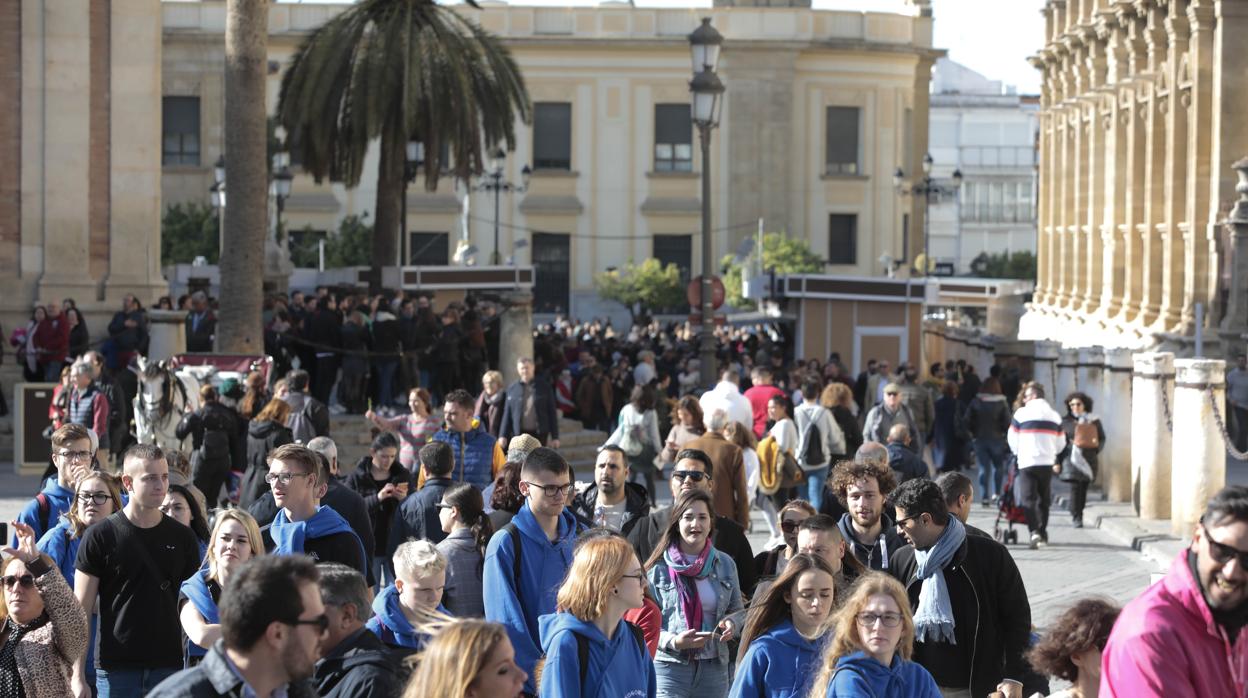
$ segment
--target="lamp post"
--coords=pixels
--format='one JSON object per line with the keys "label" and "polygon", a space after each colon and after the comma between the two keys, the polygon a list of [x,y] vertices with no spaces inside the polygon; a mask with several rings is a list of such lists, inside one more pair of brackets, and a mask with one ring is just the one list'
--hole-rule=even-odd
{"label": "lamp post", "polygon": [[494,192],[494,214],[493,249],[491,253],[490,262],[491,266],[498,266],[502,264],[502,258],[499,239],[500,233],[500,197],[502,192],[524,193],[528,187],[532,172],[530,166],[526,164],[522,169],[522,183],[514,183],[504,179],[506,154],[501,148],[497,148],[494,152],[489,163],[489,168],[481,182],[472,187],[474,191]]}
{"label": "lamp post", "polygon": [[410,263],[409,248],[410,243],[407,226],[407,187],[415,178],[419,165],[424,162],[424,147],[421,141],[407,141],[405,148],[405,163],[401,201],[400,230],[400,240],[397,249],[400,256],[398,266],[405,266]]}
{"label": "lamp post", "polygon": [[218,265],[220,262],[220,256],[223,248],[224,234],[224,209],[226,205],[225,172],[225,160],[222,154],[214,164],[214,184],[210,187],[211,205],[217,211],[218,225],[218,240],[219,252]]}
{"label": "lamp post", "polygon": [[725,88],[716,73],[717,64],[723,39],[722,35],[711,26],[711,19],[707,17],[701,20],[702,24],[689,35],[692,61],[693,77],[690,83],[692,98],[691,117],[699,132],[702,160],[701,186],[701,265],[702,269],[700,294],[701,314],[700,349],[700,375],[702,387],[709,389],[714,386],[716,379],[715,344],[713,318],[712,277],[713,266],[711,228],[710,145],[711,131],[717,126]]}
{"label": "lamp post", "polygon": [[[933,160],[930,154],[926,154],[922,160],[923,178],[914,182],[906,182],[904,171],[899,166],[894,173],[894,187],[902,196],[923,196],[924,208],[924,248],[923,277],[930,276],[931,265],[930,248],[930,206],[932,201],[946,195],[956,195],[962,183],[963,176],[959,168],[953,171],[951,184],[939,184],[931,175]],[[907,250],[903,255],[909,255]]]}

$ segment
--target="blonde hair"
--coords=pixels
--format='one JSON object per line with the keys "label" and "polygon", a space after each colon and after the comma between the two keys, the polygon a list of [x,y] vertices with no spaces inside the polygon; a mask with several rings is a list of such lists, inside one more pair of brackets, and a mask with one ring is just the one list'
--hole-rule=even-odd
{"label": "blonde hair", "polygon": [[493,382],[502,388],[504,385],[503,377],[500,371],[495,370],[491,370],[484,373],[482,377],[482,382],[483,388],[487,383]]}
{"label": "blonde hair", "polygon": [[217,562],[215,554],[215,545],[216,539],[224,523],[231,520],[238,522],[246,531],[252,554],[252,558],[265,554],[265,549],[259,526],[253,516],[245,510],[237,508],[220,509],[215,515],[213,527],[209,536],[206,556],[206,560],[209,570],[209,574],[212,579],[217,579]]}
{"label": "blonde hair", "polygon": [[77,497],[84,483],[90,480],[98,480],[103,483],[110,496],[113,506],[113,514],[121,511],[124,507],[122,502],[120,478],[112,474],[102,471],[90,471],[74,485],[74,495],[70,507],[65,515],[69,523],[70,538],[80,538],[88,526],[78,515],[77,511],[79,504]]}
{"label": "blonde hair", "polygon": [[820,400],[821,405],[829,409],[838,406],[848,406],[849,402],[853,399],[852,393],[848,386],[838,381],[833,381],[826,386],[821,393]]}
{"label": "blonde hair", "polygon": [[614,585],[627,573],[631,561],[636,559],[633,547],[623,538],[616,536],[606,536],[586,541],[576,550],[570,569],[557,595],[556,610],[570,613],[582,621],[592,621],[604,615]]}
{"label": "blonde hair", "polygon": [[427,576],[445,571],[448,564],[446,556],[432,543],[426,540],[411,540],[403,543],[397,547],[392,559],[397,577],[409,579],[419,576]]}
{"label": "blonde hair", "polygon": [[824,698],[838,662],[842,657],[857,651],[865,651],[860,638],[857,622],[857,615],[873,596],[881,595],[892,598],[900,611],[902,632],[894,653],[907,661],[912,657],[915,632],[913,618],[906,591],[896,579],[883,573],[871,571],[863,575],[854,586],[851,595],[837,614],[834,623],[835,634],[826,646],[818,675],[807,694],[807,698]]}
{"label": "blonde hair", "polygon": [[499,624],[477,619],[464,619],[450,622],[436,632],[425,648],[415,659],[416,667],[403,693],[401,698],[425,698],[429,696],[464,697],[485,667],[495,649],[503,642],[509,642],[505,629]]}

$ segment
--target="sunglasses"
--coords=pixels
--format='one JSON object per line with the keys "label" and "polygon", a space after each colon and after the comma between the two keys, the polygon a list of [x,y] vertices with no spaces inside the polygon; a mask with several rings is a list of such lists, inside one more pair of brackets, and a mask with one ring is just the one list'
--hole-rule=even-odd
{"label": "sunglasses", "polygon": [[1217,542],[1212,537],[1207,527],[1202,523],[1201,525],[1204,533],[1204,537],[1209,546],[1211,557],[1220,565],[1224,565],[1228,563],[1233,559],[1237,559],[1239,566],[1248,570],[1248,551],[1241,551],[1234,547]]}
{"label": "sunglasses", "polygon": [[292,626],[307,625],[315,626],[321,635],[325,633],[329,630],[330,621],[327,614],[321,614],[320,616],[310,619],[305,620],[297,619],[290,621],[282,621],[286,624]]}
{"label": "sunglasses", "polygon": [[5,588],[11,589],[18,585],[27,589],[33,588],[34,584],[34,577],[29,574],[19,576],[13,575],[8,575],[0,577],[0,583]]}
{"label": "sunglasses", "polygon": [[786,533],[791,533],[799,528],[800,522],[793,520],[782,520],[780,524],[782,531]]}
{"label": "sunglasses", "polygon": [[673,478],[682,481],[686,479],[690,479],[694,482],[701,482],[705,479],[710,479],[710,475],[706,473],[699,471],[677,470],[672,473]]}

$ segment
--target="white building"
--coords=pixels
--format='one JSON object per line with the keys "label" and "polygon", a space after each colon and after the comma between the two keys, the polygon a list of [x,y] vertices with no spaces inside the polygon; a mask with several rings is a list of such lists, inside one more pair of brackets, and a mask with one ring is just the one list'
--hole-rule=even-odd
{"label": "white building", "polygon": [[934,161],[933,174],[939,183],[949,183],[954,169],[960,169],[964,180],[959,196],[932,201],[929,250],[935,264],[953,264],[957,273],[969,273],[971,261],[984,252],[991,254],[1036,250],[1036,146],[1038,130],[1038,98],[1015,94],[1013,89],[946,58],[937,60],[932,82],[929,151]]}

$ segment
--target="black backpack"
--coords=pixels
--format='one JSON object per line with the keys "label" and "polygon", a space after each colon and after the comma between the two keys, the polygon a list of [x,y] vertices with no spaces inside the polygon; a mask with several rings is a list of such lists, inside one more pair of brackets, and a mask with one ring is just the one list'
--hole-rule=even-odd
{"label": "black backpack", "polygon": [[804,466],[816,466],[824,464],[826,460],[823,448],[823,442],[821,432],[815,422],[816,417],[812,417],[805,427],[803,435],[804,443],[800,464]]}

